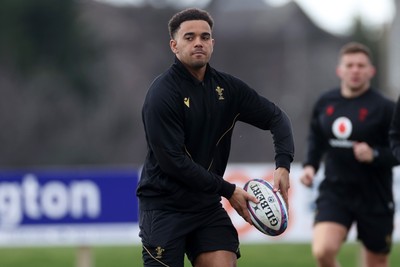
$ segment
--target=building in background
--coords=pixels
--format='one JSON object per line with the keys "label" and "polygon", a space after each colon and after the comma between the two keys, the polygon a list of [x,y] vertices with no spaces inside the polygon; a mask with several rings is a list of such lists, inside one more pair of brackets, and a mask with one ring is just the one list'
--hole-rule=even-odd
{"label": "building in background", "polygon": [[[70,6],[72,17],[54,15],[56,11],[65,11],[47,0],[38,0],[29,4],[19,1],[5,1],[0,4],[0,14],[7,14],[7,9],[18,18],[9,17],[9,22],[26,21],[30,23],[13,25],[0,30],[0,40],[8,40],[3,37],[15,37],[14,43],[19,45],[4,46],[4,41],[0,42],[2,54],[8,60],[0,60],[0,129],[0,166],[7,167],[62,165],[142,165],[146,152],[145,138],[141,118],[141,108],[147,90],[152,80],[172,63],[173,55],[170,50],[167,22],[178,9],[170,5],[157,8],[149,4],[137,6],[114,6],[93,0],[68,2],[77,6]],[[216,40],[215,51],[211,64],[215,67],[238,76],[259,92],[282,107],[291,118],[294,130],[296,150],[295,161],[302,162],[307,127],[312,105],[321,92],[338,83],[334,70],[336,66],[337,52],[344,43],[356,36],[335,36],[316,25],[293,0],[282,6],[271,6],[260,0],[245,1],[237,0],[213,0],[205,8],[210,11],[215,20],[214,36]],[[263,132],[238,122],[234,135],[230,163],[249,162],[268,162],[273,160],[272,146]],[[395,49],[399,38],[399,18],[391,31],[386,55],[378,57],[386,66],[385,59],[390,58],[388,72],[378,66],[379,73],[389,74],[390,86],[386,86],[379,74],[375,82],[382,88],[391,88],[392,96],[399,88],[399,51]],[[13,56],[26,55],[20,62],[32,62],[29,71],[17,69]],[[59,28],[65,25],[71,30],[70,34]],[[48,4],[54,12],[42,12]],[[65,48],[63,44],[70,44],[75,50]],[[26,48],[25,53],[20,53],[19,48]],[[19,34],[10,35],[8,31],[15,31]],[[28,46],[32,43],[36,45],[33,50]],[[42,53],[30,53],[36,49]],[[65,69],[57,68],[64,63]],[[385,37],[376,41],[382,43]]]}

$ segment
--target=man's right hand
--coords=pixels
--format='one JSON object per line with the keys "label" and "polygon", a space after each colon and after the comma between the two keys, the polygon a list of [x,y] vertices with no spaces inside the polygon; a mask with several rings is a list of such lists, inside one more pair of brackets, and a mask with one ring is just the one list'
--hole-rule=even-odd
{"label": "man's right hand", "polygon": [[250,214],[247,208],[247,201],[251,201],[255,203],[259,202],[256,197],[253,196],[248,193],[243,189],[237,186],[236,186],[235,190],[233,194],[229,200],[230,204],[238,213],[241,216],[250,224],[252,225],[253,224],[251,220]]}

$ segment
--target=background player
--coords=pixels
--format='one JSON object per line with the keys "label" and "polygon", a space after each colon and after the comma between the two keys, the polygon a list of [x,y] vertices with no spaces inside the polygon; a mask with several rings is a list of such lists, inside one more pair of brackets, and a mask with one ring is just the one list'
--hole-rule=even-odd
{"label": "background player", "polygon": [[314,176],[320,166],[320,162],[324,157],[325,169],[324,178],[319,187],[319,193],[316,203],[315,223],[313,230],[312,251],[318,265],[322,267],[329,267],[340,266],[336,259],[341,246],[345,240],[353,223],[357,223],[357,235],[363,246],[363,266],[374,267],[388,266],[388,255],[390,251],[394,220],[394,207],[392,187],[392,168],[397,162],[391,152],[389,145],[388,134],[394,103],[384,97],[371,87],[370,82],[376,72],[372,63],[370,50],[362,44],[352,42],[344,46],[340,51],[338,64],[336,72],[340,80],[340,86],[321,95],[314,107],[311,119],[308,147],[303,173],[300,178],[302,183],[307,186],[312,186]]}

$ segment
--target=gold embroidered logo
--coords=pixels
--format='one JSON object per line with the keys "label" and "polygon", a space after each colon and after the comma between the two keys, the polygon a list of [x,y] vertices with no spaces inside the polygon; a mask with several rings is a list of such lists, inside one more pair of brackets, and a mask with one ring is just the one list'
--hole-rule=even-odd
{"label": "gold embroidered logo", "polygon": [[219,97],[218,100],[224,100],[224,98],[223,93],[224,89],[218,86],[217,87],[216,89],[215,89],[218,94]]}
{"label": "gold embroidered logo", "polygon": [[190,99],[187,97],[185,97],[184,99],[184,103],[189,109],[190,107]]}
{"label": "gold embroidered logo", "polygon": [[164,249],[159,246],[155,249],[156,253],[156,257],[157,259],[161,259],[162,257],[162,253],[166,250]]}

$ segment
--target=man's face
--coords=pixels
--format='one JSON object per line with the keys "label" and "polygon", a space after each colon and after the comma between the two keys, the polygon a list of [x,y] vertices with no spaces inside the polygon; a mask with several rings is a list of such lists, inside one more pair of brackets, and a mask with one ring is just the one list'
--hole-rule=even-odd
{"label": "man's face", "polygon": [[214,40],[212,39],[210,26],[206,21],[200,20],[193,20],[189,21],[186,21],[181,24],[173,39],[170,42],[171,50],[175,53],[177,57],[183,64],[192,69],[199,69],[205,66],[209,61],[211,57],[213,50]]}
{"label": "man's face", "polygon": [[353,53],[349,54],[344,54],[341,58],[339,64],[337,68],[337,74],[342,82],[342,86],[344,86],[348,89],[355,92],[360,90],[367,89],[370,85],[370,81],[375,73],[375,69],[371,63],[368,57],[363,53]]}

